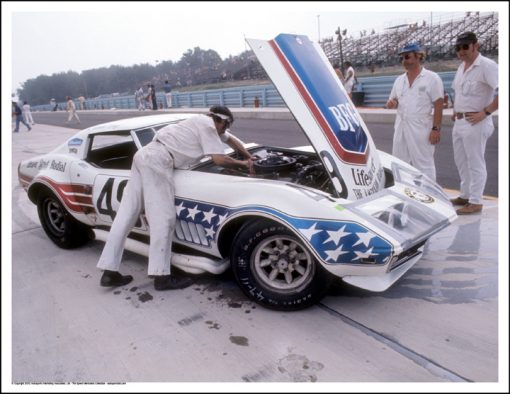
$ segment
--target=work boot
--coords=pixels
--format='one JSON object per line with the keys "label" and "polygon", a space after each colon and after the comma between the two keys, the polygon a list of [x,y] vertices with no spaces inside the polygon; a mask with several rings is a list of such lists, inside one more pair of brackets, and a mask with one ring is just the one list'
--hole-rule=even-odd
{"label": "work boot", "polygon": [[100,285],[104,287],[116,287],[125,285],[131,282],[134,278],[130,275],[122,275],[116,271],[105,270],[102,276],[100,281]]}
{"label": "work boot", "polygon": [[477,213],[481,212],[482,210],[483,205],[481,204],[473,204],[469,203],[464,206],[465,207],[460,208],[456,211],[457,215],[463,215]]}
{"label": "work boot", "polygon": [[454,205],[465,205],[469,203],[469,201],[470,200],[459,197],[454,198],[450,199],[450,202]]}
{"label": "work boot", "polygon": [[177,277],[169,275],[159,275],[155,277],[154,282],[154,286],[156,290],[163,290],[182,289],[190,286],[193,282],[191,278],[185,277]]}

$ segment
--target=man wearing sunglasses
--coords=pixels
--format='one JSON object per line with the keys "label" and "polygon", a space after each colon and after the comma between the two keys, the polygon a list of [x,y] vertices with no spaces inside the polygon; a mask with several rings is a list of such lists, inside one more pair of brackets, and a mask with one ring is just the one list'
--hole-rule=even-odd
{"label": "man wearing sunglasses", "polygon": [[436,180],[436,172],[434,160],[435,145],[440,142],[440,131],[442,120],[444,90],[442,81],[438,74],[425,69],[422,65],[425,55],[419,44],[413,43],[405,46],[399,53],[401,62],[406,71],[395,80],[389,99],[386,104],[386,108],[392,109],[396,108],[397,112],[393,142],[392,154],[415,167],[432,179]]}
{"label": "man wearing sunglasses", "polygon": [[[134,278],[130,275],[120,275],[119,270],[125,242],[127,236],[135,224],[143,208],[150,226],[150,237],[148,275],[154,277],[154,286],[156,290],[180,289],[189,286],[192,281],[188,278],[181,278],[170,275],[171,248],[176,221],[176,210],[174,202],[175,190],[173,178],[174,168],[185,168],[206,155],[210,156],[215,164],[225,167],[243,167],[253,173],[252,155],[245,149],[241,141],[227,131],[234,120],[232,113],[226,106],[212,106],[207,115],[195,115],[181,122],[168,125],[157,131],[154,140],[135,153],[131,170],[131,175],[97,266],[104,271],[100,281],[100,286],[113,287],[126,285]],[[245,160],[237,160],[224,154],[223,141],[244,156]]]}
{"label": "man wearing sunglasses", "polygon": [[452,118],[454,122],[453,133],[453,142],[454,158],[460,177],[460,195],[450,201],[454,204],[463,206],[456,211],[460,215],[471,214],[481,212],[483,205],[482,199],[487,177],[486,163],[484,158],[486,142],[493,132],[494,128],[491,114],[498,109],[498,64],[479,53],[479,43],[474,32],[464,32],[457,37],[455,48],[458,58],[463,61],[459,66],[452,84],[455,93],[454,98],[454,110]]}

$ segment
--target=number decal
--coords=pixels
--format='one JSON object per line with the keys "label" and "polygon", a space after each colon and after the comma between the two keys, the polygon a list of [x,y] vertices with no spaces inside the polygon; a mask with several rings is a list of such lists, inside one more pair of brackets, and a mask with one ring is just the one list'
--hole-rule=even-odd
{"label": "number decal", "polygon": [[[107,179],[102,187],[96,202],[97,210],[99,214],[106,215],[110,218],[113,223],[119,206],[126,187],[128,183],[128,179],[120,179],[111,177]],[[134,227],[142,228],[142,222],[139,216]]]}

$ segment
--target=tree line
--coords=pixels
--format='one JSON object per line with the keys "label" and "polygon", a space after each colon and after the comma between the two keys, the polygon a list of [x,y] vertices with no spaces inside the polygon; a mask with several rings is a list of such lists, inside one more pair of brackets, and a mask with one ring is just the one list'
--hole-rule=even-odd
{"label": "tree line", "polygon": [[113,65],[108,67],[86,70],[80,73],[73,71],[55,73],[50,76],[42,75],[25,81],[17,92],[21,100],[26,100],[33,105],[47,104],[52,97],[57,101],[64,101],[66,96],[92,98],[111,93],[129,94],[142,87],[146,90],[149,83],[154,84],[157,91],[161,90],[164,83],[167,79],[175,89],[204,84],[218,83],[235,80],[252,79],[262,79],[267,77],[252,51],[246,51],[237,56],[231,56],[223,60],[215,50],[206,50],[196,47],[184,53],[179,61],[175,62],[167,60],[155,65],[147,63],[130,66]]}

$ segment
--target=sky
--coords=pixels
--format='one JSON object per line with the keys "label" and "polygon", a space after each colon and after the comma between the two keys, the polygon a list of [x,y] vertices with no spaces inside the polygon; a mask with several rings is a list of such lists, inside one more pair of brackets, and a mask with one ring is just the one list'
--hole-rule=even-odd
{"label": "sky", "polygon": [[[76,72],[113,65],[129,66],[144,63],[155,64],[164,60],[178,61],[187,50],[196,47],[215,50],[223,60],[230,55],[237,55],[249,48],[245,42],[245,38],[271,39],[280,33],[293,33],[304,34],[315,40],[333,36],[338,27],[357,37],[362,30],[382,32],[385,28],[399,24],[425,21],[444,21],[463,16],[462,4],[448,7],[438,3],[394,3],[307,2],[282,3],[278,2],[181,2],[151,3],[65,2],[56,4],[51,2],[35,3],[3,2],[10,12],[2,13],[2,25],[5,13],[12,42],[12,74],[10,78],[13,91],[29,78],[72,70]],[[484,11],[480,7],[486,3],[476,4],[477,10]],[[399,12],[387,12],[397,8]]]}

